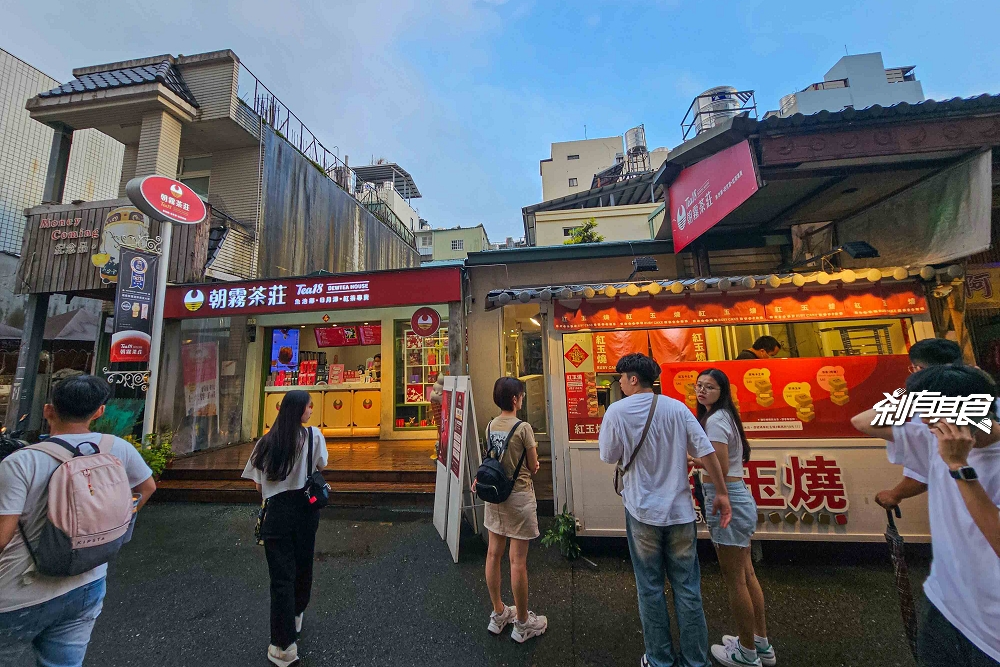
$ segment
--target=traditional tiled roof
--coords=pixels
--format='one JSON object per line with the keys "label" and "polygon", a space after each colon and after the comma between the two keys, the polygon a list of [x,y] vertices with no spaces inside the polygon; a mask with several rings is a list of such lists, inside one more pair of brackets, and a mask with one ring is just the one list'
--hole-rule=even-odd
{"label": "traditional tiled roof", "polygon": [[41,98],[56,97],[80,93],[146,84],[156,82],[161,83],[188,103],[197,108],[199,105],[177,69],[168,59],[158,64],[132,67],[85,74],[67,83],[39,95]]}

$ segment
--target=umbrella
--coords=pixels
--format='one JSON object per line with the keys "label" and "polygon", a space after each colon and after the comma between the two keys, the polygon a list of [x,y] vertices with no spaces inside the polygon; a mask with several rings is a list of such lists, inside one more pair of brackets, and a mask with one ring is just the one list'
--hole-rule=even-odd
{"label": "umbrella", "polygon": [[[890,553],[895,575],[897,592],[900,600],[900,608],[904,627],[910,648],[915,660],[917,660],[917,621],[912,591],[904,551],[904,542],[896,527],[893,516],[893,510],[886,509],[888,524],[885,536],[890,548]],[[897,518],[902,517],[898,505],[894,510]]]}

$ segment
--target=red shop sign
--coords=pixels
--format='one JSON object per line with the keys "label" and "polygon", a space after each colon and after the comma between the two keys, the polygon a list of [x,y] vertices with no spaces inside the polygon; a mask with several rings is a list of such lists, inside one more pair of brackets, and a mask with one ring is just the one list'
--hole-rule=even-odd
{"label": "red shop sign", "polygon": [[208,214],[207,206],[198,194],[182,182],[162,176],[151,175],[130,180],[126,186],[126,193],[135,206],[154,219],[183,224],[197,224],[204,221]]}
{"label": "red shop sign", "polygon": [[330,347],[351,346],[360,345],[360,341],[357,326],[332,326],[330,327],[316,327],[314,331],[318,347]]}
{"label": "red shop sign", "polygon": [[165,291],[164,318],[171,319],[217,317],[294,312],[325,311],[359,308],[416,305],[454,302],[461,300],[460,268],[429,268],[359,274],[262,280],[256,281],[172,286]]}
{"label": "red shop sign", "polygon": [[418,336],[425,337],[431,336],[437,332],[441,323],[440,316],[437,311],[432,308],[426,307],[416,309],[411,318],[411,328]]}
{"label": "red shop sign", "polygon": [[745,140],[683,170],[669,188],[669,201],[674,248],[674,253],[678,252],[719,222],[758,190],[758,180],[749,142]]}

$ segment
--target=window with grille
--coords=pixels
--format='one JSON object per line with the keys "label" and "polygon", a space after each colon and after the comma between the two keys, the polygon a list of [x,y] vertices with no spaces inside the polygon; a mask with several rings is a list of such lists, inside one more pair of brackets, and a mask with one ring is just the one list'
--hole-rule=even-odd
{"label": "window with grille", "polygon": [[453,239],[451,242],[451,251],[457,251],[464,250],[464,239]]}
{"label": "window with grille", "polygon": [[576,178],[569,178],[569,187],[576,187],[578,184],[578,179]]}

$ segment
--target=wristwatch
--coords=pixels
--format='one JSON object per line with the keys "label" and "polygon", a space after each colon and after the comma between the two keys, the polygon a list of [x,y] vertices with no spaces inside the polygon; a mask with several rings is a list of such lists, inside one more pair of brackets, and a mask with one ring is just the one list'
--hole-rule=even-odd
{"label": "wristwatch", "polygon": [[978,476],[974,468],[970,466],[963,466],[955,470],[949,470],[950,475],[956,480],[967,481],[973,481],[978,479]]}

